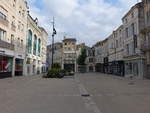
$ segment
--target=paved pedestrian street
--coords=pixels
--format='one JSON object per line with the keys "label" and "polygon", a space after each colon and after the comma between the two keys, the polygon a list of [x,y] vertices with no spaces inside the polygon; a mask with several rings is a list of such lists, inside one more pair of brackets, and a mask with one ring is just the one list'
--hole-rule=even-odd
{"label": "paved pedestrian street", "polygon": [[84,74],[77,74],[73,77],[67,77],[60,79],[44,79],[40,76],[20,77],[8,78],[0,80],[0,113],[150,113],[150,80],[131,80],[110,75],[106,75],[98,73],[86,73]]}

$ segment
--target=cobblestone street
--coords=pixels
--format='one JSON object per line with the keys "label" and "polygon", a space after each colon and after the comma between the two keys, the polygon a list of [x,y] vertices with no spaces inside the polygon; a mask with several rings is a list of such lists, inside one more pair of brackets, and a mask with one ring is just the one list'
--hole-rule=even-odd
{"label": "cobblestone street", "polygon": [[0,113],[150,113],[150,89],[149,91],[150,85],[150,80],[131,80],[133,81],[127,79],[114,76],[97,73],[86,73],[84,74],[77,74],[73,77],[66,77],[62,79],[44,79],[40,76],[20,77],[8,78],[0,80]]}

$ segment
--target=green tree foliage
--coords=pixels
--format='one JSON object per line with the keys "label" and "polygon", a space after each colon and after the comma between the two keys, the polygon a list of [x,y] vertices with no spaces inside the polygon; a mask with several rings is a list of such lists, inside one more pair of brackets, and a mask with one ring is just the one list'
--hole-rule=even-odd
{"label": "green tree foliage", "polygon": [[85,65],[85,61],[87,56],[86,53],[86,49],[84,48],[82,48],[81,52],[81,56],[80,54],[77,60],[78,65]]}

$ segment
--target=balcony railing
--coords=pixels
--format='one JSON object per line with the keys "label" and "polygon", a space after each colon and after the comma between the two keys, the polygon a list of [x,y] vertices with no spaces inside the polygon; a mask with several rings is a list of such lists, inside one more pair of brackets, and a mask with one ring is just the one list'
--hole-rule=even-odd
{"label": "balcony railing", "polygon": [[9,21],[8,20],[1,17],[0,18],[0,23],[8,27]]}
{"label": "balcony railing", "polygon": [[146,42],[141,46],[141,50],[144,51],[150,51],[150,42]]}
{"label": "balcony railing", "polygon": [[14,50],[14,45],[10,43],[6,42],[2,40],[0,40],[0,48],[6,48],[4,49]]}

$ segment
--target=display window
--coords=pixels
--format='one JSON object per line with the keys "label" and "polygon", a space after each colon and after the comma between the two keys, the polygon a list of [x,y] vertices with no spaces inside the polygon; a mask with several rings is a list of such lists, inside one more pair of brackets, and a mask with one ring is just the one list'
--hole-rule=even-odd
{"label": "display window", "polygon": [[4,56],[0,56],[0,72],[12,72],[12,58]]}
{"label": "display window", "polygon": [[23,60],[19,59],[16,59],[16,62],[15,71],[23,71]]}

